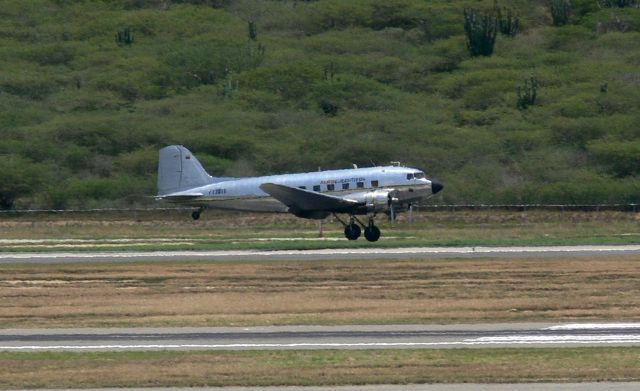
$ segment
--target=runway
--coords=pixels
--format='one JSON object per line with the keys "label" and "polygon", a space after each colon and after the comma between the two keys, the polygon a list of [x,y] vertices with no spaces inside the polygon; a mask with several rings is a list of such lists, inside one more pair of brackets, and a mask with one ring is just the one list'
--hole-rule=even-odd
{"label": "runway", "polygon": [[203,260],[232,261],[248,260],[257,261],[310,260],[360,260],[461,258],[504,257],[546,257],[563,256],[580,257],[587,256],[640,255],[640,245],[584,245],[582,246],[524,246],[502,247],[428,247],[382,248],[373,247],[307,250],[276,250],[272,251],[254,250],[206,251],[104,252],[74,252],[0,253],[0,264],[30,263],[41,264],[64,263],[106,263],[151,261],[155,262],[170,261],[199,261]]}
{"label": "runway", "polygon": [[84,351],[209,350],[338,349],[417,349],[440,348],[535,347],[622,346],[640,346],[640,323],[516,323],[512,324],[438,325],[328,326],[281,326],[238,328],[170,328],[110,329],[50,329],[0,330],[0,351]]}

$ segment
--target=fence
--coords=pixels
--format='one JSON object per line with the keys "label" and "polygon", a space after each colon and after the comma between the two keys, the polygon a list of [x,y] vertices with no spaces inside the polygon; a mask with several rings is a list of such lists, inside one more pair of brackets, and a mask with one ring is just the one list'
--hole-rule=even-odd
{"label": "fence", "polygon": [[[637,213],[640,209],[640,204],[632,203],[627,204],[505,204],[501,205],[481,204],[448,204],[418,205],[414,207],[414,211],[449,211],[453,212],[457,211],[490,210],[517,211],[532,211],[536,210],[555,211],[583,211],[587,212],[608,211],[616,211]],[[20,209],[0,210],[0,215],[47,214],[89,214],[93,213],[114,214],[127,214],[146,213],[169,212],[180,212],[193,210],[193,208],[185,207],[173,207],[169,208],[106,208],[84,209],[63,209],[59,210],[51,209]]]}

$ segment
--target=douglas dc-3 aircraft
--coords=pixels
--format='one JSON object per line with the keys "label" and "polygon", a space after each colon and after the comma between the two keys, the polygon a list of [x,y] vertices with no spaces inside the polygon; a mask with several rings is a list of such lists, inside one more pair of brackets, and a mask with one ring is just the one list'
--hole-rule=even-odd
{"label": "douglas dc-3 aircraft", "polygon": [[[358,240],[363,226],[366,239],[372,242],[379,240],[380,231],[373,221],[378,213],[388,214],[393,221],[396,212],[407,210],[411,205],[442,190],[442,184],[426,178],[424,172],[413,168],[394,166],[383,166],[256,177],[236,178],[210,176],[191,152],[183,146],[171,145],[160,150],[158,173],[158,199],[200,208],[192,213],[193,219],[198,219],[202,210],[212,208],[246,211],[271,212],[288,212],[298,217],[312,219],[323,219],[332,214],[343,224],[345,237],[350,240]],[[368,221],[365,226],[355,215],[368,215]],[[350,220],[346,223],[336,215],[340,213],[347,214]]]}

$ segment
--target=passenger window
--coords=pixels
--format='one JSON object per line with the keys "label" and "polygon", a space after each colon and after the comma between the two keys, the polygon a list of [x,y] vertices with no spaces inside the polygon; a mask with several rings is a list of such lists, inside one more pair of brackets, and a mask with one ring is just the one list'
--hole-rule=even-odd
{"label": "passenger window", "polygon": [[300,189],[306,189],[306,186],[299,186]]}
{"label": "passenger window", "polygon": [[364,182],[357,182],[357,188],[364,188]]}
{"label": "passenger window", "polygon": [[349,188],[349,183],[343,183],[342,185],[342,189],[344,190],[348,190]]}
{"label": "passenger window", "polygon": [[327,190],[330,191],[334,191],[335,189],[335,185],[333,184],[328,184],[327,186]]}
{"label": "passenger window", "polygon": [[313,187],[313,191],[320,192],[320,186],[318,185],[314,185]]}
{"label": "passenger window", "polygon": [[413,173],[409,173],[409,175],[408,173],[406,177],[408,181],[409,180],[410,180],[414,178],[414,174]]}
{"label": "passenger window", "polygon": [[371,181],[371,185],[373,188],[377,188],[379,185],[379,184],[378,180],[373,180]]}

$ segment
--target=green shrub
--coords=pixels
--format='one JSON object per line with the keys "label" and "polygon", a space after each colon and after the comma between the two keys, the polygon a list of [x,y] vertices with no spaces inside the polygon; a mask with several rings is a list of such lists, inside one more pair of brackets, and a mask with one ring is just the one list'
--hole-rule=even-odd
{"label": "green shrub", "polygon": [[26,48],[26,50],[21,51],[21,55],[24,59],[35,62],[40,65],[46,66],[47,65],[53,66],[64,65],[69,65],[75,58],[77,51],[77,45],[70,43],[46,43],[48,44],[33,45]]}
{"label": "green shrub", "polygon": [[286,99],[300,99],[306,96],[309,92],[310,86],[322,80],[322,67],[303,63],[292,63],[290,64],[281,64],[263,68],[260,68],[246,72],[239,76],[242,89],[245,86],[249,88],[268,91],[276,94]]}
{"label": "green shrub", "polygon": [[382,84],[364,77],[345,75],[340,75],[333,81],[327,81],[313,84],[312,92],[313,98],[318,105],[325,103],[347,109],[364,110],[388,110],[394,107],[397,103],[390,96],[390,91]]}
{"label": "green shrub", "polygon": [[190,45],[177,45],[169,49],[164,49],[168,52],[164,56],[164,60],[168,67],[164,69],[159,85],[178,89],[185,88],[192,88],[200,85],[213,84],[225,79],[231,73],[236,73],[255,68],[261,64],[264,59],[265,53],[264,47],[251,41],[241,44],[237,44],[220,41],[205,41],[194,43]]}
{"label": "green shrub", "polygon": [[587,149],[591,158],[595,163],[606,167],[611,173],[617,177],[626,177],[640,174],[640,140],[613,142],[605,141],[595,141],[588,144]]}
{"label": "green shrub", "polygon": [[328,0],[320,2],[313,2],[308,7],[308,13],[305,15],[307,19],[304,28],[306,32],[314,34],[333,29],[340,29],[359,26],[365,27],[371,25],[372,19],[372,8],[369,1],[362,1],[348,2],[337,0]]}
{"label": "green shrub", "polygon": [[116,170],[120,175],[137,176],[147,176],[152,175],[157,172],[158,156],[158,149],[154,147],[144,147],[134,151],[122,154],[116,157],[114,163]]}
{"label": "green shrub", "polygon": [[585,149],[587,144],[592,140],[597,139],[606,134],[608,125],[594,119],[578,118],[555,117],[551,122],[549,126],[550,128],[552,140],[558,143],[572,146],[581,149]]}
{"label": "green shrub", "polygon": [[43,99],[66,83],[66,77],[52,70],[26,63],[16,63],[15,67],[2,69],[3,71],[0,75],[0,90],[10,94],[33,100],[39,100]]}
{"label": "green shrub", "polygon": [[614,8],[612,9],[604,9],[587,15],[583,18],[582,25],[594,30],[598,33],[603,34],[614,32],[618,32],[625,33],[634,31],[636,32],[640,31],[640,8]]}
{"label": "green shrub", "polygon": [[11,155],[0,155],[0,167],[3,167],[0,171],[0,209],[10,209],[18,199],[28,196],[39,190],[47,174],[46,169],[43,165],[35,163],[19,156]]}
{"label": "green shrub", "polygon": [[635,0],[600,0],[600,4],[602,4],[602,6],[611,8],[614,7],[624,8],[625,7],[632,7],[637,5],[639,1]]}

